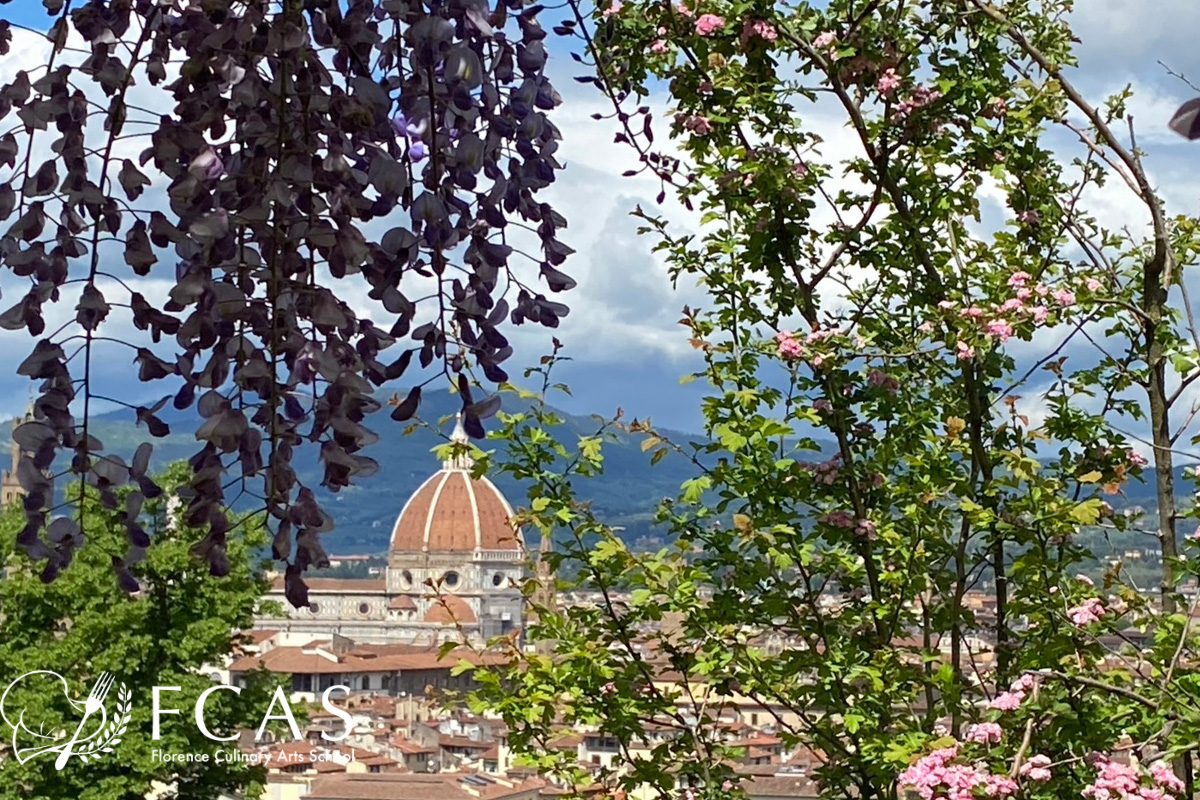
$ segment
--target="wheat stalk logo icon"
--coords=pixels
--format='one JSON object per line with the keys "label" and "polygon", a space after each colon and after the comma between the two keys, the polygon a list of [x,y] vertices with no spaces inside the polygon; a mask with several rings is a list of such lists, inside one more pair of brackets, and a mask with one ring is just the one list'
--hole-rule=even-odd
{"label": "wheat stalk logo icon", "polygon": [[[85,762],[111,752],[126,732],[131,715],[131,693],[123,683],[117,685],[117,700],[111,719],[104,703],[115,683],[114,675],[107,672],[102,673],[93,684],[83,704],[71,699],[67,682],[62,676],[50,671],[39,670],[24,674],[9,684],[0,699],[0,716],[12,730],[12,752],[21,764],[42,754],[56,753],[55,768],[61,770],[72,756]],[[10,716],[9,694],[18,684],[35,676],[48,676],[59,682],[70,705],[82,714],[73,734],[68,737],[64,731],[47,733],[43,724],[35,731],[25,723],[26,709],[21,709],[15,721]],[[31,737],[48,743],[22,747],[20,741]],[[85,735],[85,727],[98,715],[100,724],[92,732]]]}

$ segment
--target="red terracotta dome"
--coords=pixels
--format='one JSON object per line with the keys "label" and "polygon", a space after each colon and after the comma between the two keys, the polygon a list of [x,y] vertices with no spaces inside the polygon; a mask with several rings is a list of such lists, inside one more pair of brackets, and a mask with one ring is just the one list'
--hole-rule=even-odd
{"label": "red terracotta dome", "polygon": [[[513,551],[523,549],[518,533],[511,524],[512,508],[499,490],[486,478],[472,480],[470,473],[472,463],[469,458],[461,457],[444,462],[442,469],[434,474],[412,495],[403,508],[393,528],[391,546],[392,553],[472,553],[478,550]],[[465,442],[466,435],[458,425],[451,440]]]}
{"label": "red terracotta dome", "polygon": [[478,621],[476,615],[464,599],[455,595],[443,595],[436,600],[426,613],[423,622],[447,625],[475,623]]}

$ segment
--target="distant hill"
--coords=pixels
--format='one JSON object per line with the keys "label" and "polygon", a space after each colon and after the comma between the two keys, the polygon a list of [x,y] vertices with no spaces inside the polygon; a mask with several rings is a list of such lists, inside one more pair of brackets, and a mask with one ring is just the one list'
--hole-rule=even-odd
{"label": "distant hill", "polygon": [[[405,436],[406,424],[390,420],[387,406],[366,422],[382,438],[364,452],[382,465],[379,473],[335,494],[319,487],[322,474],[314,446],[299,448],[295,466],[303,482],[317,491],[324,508],[335,518],[337,528],[323,539],[330,553],[379,553],[387,549],[392,524],[407,499],[440,464],[430,449],[444,441],[423,427]],[[695,466],[672,452],[651,467],[650,453],[641,451],[641,438],[622,434],[603,447],[605,472],[594,479],[582,479],[575,485],[582,499],[587,499],[607,523],[625,527],[624,537],[632,543],[653,544],[652,520],[654,508],[662,498],[675,495],[681,483],[696,474]],[[179,412],[168,406],[159,416],[172,427],[169,436],[154,441],[153,467],[189,457],[199,447],[193,435],[197,419],[194,408]],[[119,410],[94,418],[91,429],[107,451],[127,458],[148,433],[135,425],[133,411]],[[420,418],[434,425],[439,418],[452,415],[461,407],[459,398],[446,391],[425,393],[420,407]],[[594,434],[599,424],[592,417],[556,412],[566,421],[556,434],[570,446],[577,436]],[[491,476],[515,507],[523,504],[527,492],[506,475]],[[704,442],[702,435],[664,430],[673,442]],[[504,411],[511,413],[530,405],[511,394],[503,395]],[[502,443],[488,440],[476,443],[485,450],[498,448]],[[1,424],[0,436],[7,444],[10,426]],[[387,388],[379,396],[387,397],[393,389]]]}

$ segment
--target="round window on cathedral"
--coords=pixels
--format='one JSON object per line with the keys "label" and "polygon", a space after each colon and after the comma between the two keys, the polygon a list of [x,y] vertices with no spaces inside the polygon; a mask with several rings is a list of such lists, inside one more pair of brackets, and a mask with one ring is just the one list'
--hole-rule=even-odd
{"label": "round window on cathedral", "polygon": [[309,605],[310,612],[314,614],[319,613],[320,608],[319,604],[315,602],[311,602]]}
{"label": "round window on cathedral", "polygon": [[401,575],[402,580],[403,584],[406,588],[411,586],[413,582],[413,578],[412,573],[408,570],[404,570]]}
{"label": "round window on cathedral", "polygon": [[504,578],[503,573],[495,573],[492,580],[493,586],[498,587],[502,585]]}
{"label": "round window on cathedral", "polygon": [[366,615],[369,611],[369,605],[366,603],[361,603],[358,608],[360,614]]}
{"label": "round window on cathedral", "polygon": [[459,581],[459,577],[457,573],[449,570],[443,577],[443,581],[446,586],[453,587],[457,585]]}

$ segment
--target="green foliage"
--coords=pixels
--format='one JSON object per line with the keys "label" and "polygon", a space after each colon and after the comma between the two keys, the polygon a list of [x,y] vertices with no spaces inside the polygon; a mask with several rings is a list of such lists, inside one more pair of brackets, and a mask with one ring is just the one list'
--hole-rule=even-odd
{"label": "green foliage", "polygon": [[[212,754],[238,745],[209,741],[194,726],[193,707],[201,692],[214,685],[209,673],[222,667],[234,648],[236,631],[249,627],[255,607],[266,588],[259,553],[267,541],[261,522],[253,519],[228,537],[229,575],[213,578],[188,550],[199,537],[180,523],[168,524],[167,500],[182,482],[187,468],[176,464],[158,479],[166,490],[161,498],[146,501],[142,516],[155,545],[132,571],[143,590],[130,597],[114,582],[112,560],[126,552],[125,530],[116,513],[101,506],[90,491],[79,509],[88,519],[89,543],[55,582],[45,585],[13,544],[23,522],[19,511],[9,508],[0,521],[0,552],[8,569],[0,585],[0,673],[6,682],[32,670],[51,670],[64,676],[73,689],[86,691],[101,672],[109,671],[132,691],[132,719],[116,750],[85,764],[74,757],[58,772],[52,755],[32,758],[22,765],[12,756],[0,760],[0,799],[9,800],[76,798],[83,800],[140,799],[156,786],[174,787],[167,797],[195,800],[217,798],[224,791],[245,790],[247,798],[257,796],[266,775],[261,767],[212,762]],[[222,737],[240,729],[257,728],[275,685],[265,673],[250,681],[239,696],[223,690],[209,696],[204,711],[211,732]],[[59,683],[22,684],[10,698],[15,706],[38,710],[33,725],[73,730],[79,718],[61,694]],[[161,740],[151,740],[151,686],[180,686],[181,691],[163,693],[163,707],[180,709],[180,715],[164,716]],[[166,765],[153,759],[155,749],[167,753],[210,753],[209,764]]]}
{"label": "green foliage", "polygon": [[[1168,302],[1172,265],[1195,261],[1198,224],[1189,217],[1165,223],[1139,160],[1109,126],[1123,114],[1124,94],[1097,111],[1059,70],[1073,62],[1067,2],[861,2],[833,0],[822,8],[727,1],[696,6],[624,1],[596,12],[592,56],[616,106],[669,86],[673,142],[688,163],[678,171],[655,150],[647,110],[620,116],[624,139],[702,221],[701,234],[676,234],[666,220],[639,208],[642,232],[677,278],[695,278],[708,294],[705,309],[685,309],[683,323],[704,359],[706,442],[676,442],[647,423],[607,420],[572,449],[547,404],[556,352],[542,361],[540,405],[501,418],[508,454],[499,469],[534,482],[522,520],[557,542],[558,589],[586,592],[593,600],[539,613],[530,636],[554,642],[554,652],[522,657],[496,674],[476,672],[483,688],[474,702],[503,714],[515,753],[581,788],[593,783],[657,798],[725,799],[738,781],[722,716],[748,703],[770,716],[784,743],[821,751],[820,788],[825,797],[891,798],[908,793],[901,772],[932,751],[959,743],[962,762],[1023,798],[1074,797],[1096,777],[1087,755],[1132,748],[1145,763],[1194,751],[1200,711],[1193,688],[1198,636],[1177,611],[1192,562],[1176,557],[1171,407],[1165,374],[1185,386],[1198,376],[1191,331]],[[655,520],[671,545],[652,555],[633,554],[578,495],[580,481],[604,467],[604,440],[617,431],[642,435],[647,452],[681,454],[695,465],[676,498],[660,505]],[[1149,406],[1153,439],[1157,536],[1166,556],[1157,604],[1110,571],[1100,587],[1074,576],[1091,559],[1080,534],[1087,527],[1121,534],[1130,524],[1106,500],[1151,473],[1126,430]],[[1104,230],[1080,201],[1114,171],[1133,189],[1153,230],[1149,238]],[[574,724],[598,727],[618,741],[619,763],[587,775],[548,743]],[[1093,145],[1067,165],[1049,147],[1048,130],[1080,132],[1070,115],[1081,113],[1109,156]],[[805,117],[837,112],[845,120],[848,155],[835,160]],[[984,188],[1007,205],[1002,228],[979,231]],[[1080,365],[1060,354],[1104,326],[1108,339]],[[1035,342],[1047,355],[1035,365],[1017,364],[1015,342]],[[1000,723],[1000,742],[970,741],[972,724]],[[1054,765],[1047,782],[1021,771],[1037,753]],[[982,588],[995,599],[986,613],[968,600]],[[817,437],[834,441],[834,457],[815,455]],[[1145,650],[1132,636],[1154,631]]]}

